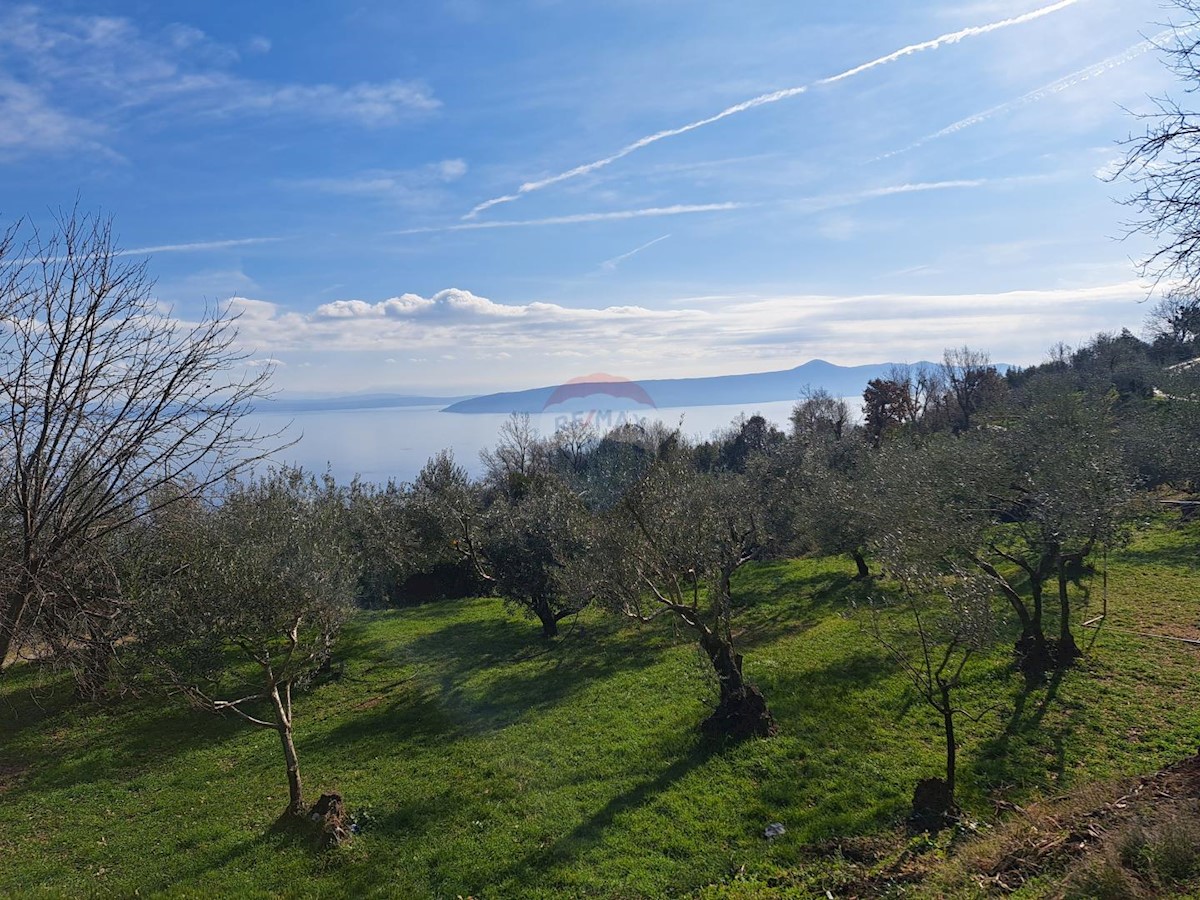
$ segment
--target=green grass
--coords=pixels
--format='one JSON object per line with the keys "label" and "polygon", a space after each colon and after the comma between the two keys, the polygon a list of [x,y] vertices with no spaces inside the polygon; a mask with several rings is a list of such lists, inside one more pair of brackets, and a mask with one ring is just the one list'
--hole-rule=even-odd
{"label": "green grass", "polygon": [[[353,844],[322,854],[274,824],[287,796],[276,735],[150,697],[99,707],[74,702],[66,681],[21,665],[0,679],[0,894],[27,896],[275,896],[514,897],[805,896],[837,885],[843,866],[831,839],[894,834],[918,778],[939,774],[943,753],[937,721],[847,608],[868,589],[850,581],[853,565],[834,559],[759,565],[739,575],[741,645],[747,674],[763,688],[781,728],[778,737],[729,747],[705,746],[695,728],[713,703],[714,685],[692,642],[668,626],[636,629],[591,610],[554,645],[543,645],[536,626],[489,598],[358,616],[338,646],[346,674],[297,699],[297,743],[308,796],[336,788],[366,827]],[[973,666],[966,695],[977,710],[998,703],[979,723],[962,723],[961,800],[976,817],[993,818],[993,799],[1024,801],[1096,780],[1151,770],[1193,752],[1200,739],[1196,648],[1116,632],[1115,627],[1200,637],[1199,531],[1157,524],[1109,561],[1109,628],[1076,632],[1088,656],[1067,675],[1028,691],[1003,647]],[[761,830],[775,820],[786,824],[787,834],[768,843]],[[1099,577],[1081,620],[1100,611]]]}

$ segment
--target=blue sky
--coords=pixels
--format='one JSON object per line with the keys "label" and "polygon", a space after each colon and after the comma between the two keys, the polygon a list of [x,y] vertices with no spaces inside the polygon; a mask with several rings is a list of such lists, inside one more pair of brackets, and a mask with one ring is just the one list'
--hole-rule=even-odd
{"label": "blue sky", "polygon": [[160,299],[186,318],[207,302],[233,303],[255,360],[277,359],[277,384],[302,393],[380,390],[452,393],[531,386],[601,371],[633,378],[783,369],[817,357],[845,364],[939,357],[944,346],[970,343],[1009,363],[1037,362],[1056,341],[1078,342],[1098,330],[1141,326],[1146,294],[1130,261],[1147,250],[1141,239],[1120,242],[1127,186],[1101,180],[1135,122],[1127,114],[1172,88],[1171,77],[1147,43],[1171,16],[1156,0],[856,0],[844,3],[549,0],[224,4],[125,0],[0,6],[0,215],[38,220],[75,199],[113,215],[125,248],[149,248]]}

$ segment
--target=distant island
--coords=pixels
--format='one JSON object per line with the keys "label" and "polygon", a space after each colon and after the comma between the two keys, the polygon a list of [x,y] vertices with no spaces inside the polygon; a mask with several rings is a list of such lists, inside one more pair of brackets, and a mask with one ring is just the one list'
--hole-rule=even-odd
{"label": "distant island", "polygon": [[[258,411],[288,414],[379,409],[430,408],[443,412],[463,414],[494,414],[586,411],[600,407],[621,410],[718,406],[800,400],[805,391],[823,389],[833,396],[854,397],[861,395],[869,380],[889,377],[895,367],[907,365],[913,369],[936,365],[925,360],[910,364],[882,363],[846,367],[817,359],[786,370],[719,376],[634,381],[605,375],[592,375],[559,384],[522,390],[481,395],[436,396],[420,394],[371,393],[309,397],[280,396],[259,404]],[[995,367],[1003,374],[1010,366],[999,363]]]}
{"label": "distant island", "polygon": [[470,398],[466,394],[452,397],[374,393],[313,397],[296,397],[280,396],[258,404],[257,411],[282,414],[349,410],[428,407],[440,408]]}
{"label": "distant island", "polygon": [[[841,366],[822,360],[813,360],[788,370],[710,377],[644,380],[636,382],[617,380],[585,380],[512,392],[503,392],[468,398],[449,405],[442,411],[461,414],[504,413],[538,413],[550,411],[570,411],[595,408],[599,397],[606,407],[635,408],[669,408],[762,403],[799,399],[806,389],[823,389],[835,396],[859,396],[871,379],[888,377],[896,363]],[[917,362],[912,367],[933,365],[927,362]]]}

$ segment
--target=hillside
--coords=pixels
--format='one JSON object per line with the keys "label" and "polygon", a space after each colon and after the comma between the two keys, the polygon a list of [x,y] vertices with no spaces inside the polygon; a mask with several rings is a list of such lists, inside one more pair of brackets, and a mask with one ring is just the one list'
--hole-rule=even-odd
{"label": "hillside", "polygon": [[[808,389],[823,389],[835,396],[859,396],[870,380],[886,377],[895,364],[885,363],[845,367],[820,360],[813,360],[788,370],[712,377],[644,380],[637,382],[583,381],[513,392],[496,393],[463,400],[450,405],[443,411],[457,413],[538,413],[546,411],[588,409],[595,407],[599,396],[607,406],[623,400],[635,405],[666,408],[759,403],[796,400]],[[634,390],[622,389],[624,385],[634,386]]]}
{"label": "hillside", "polygon": [[[873,591],[850,581],[853,566],[839,558],[756,565],[739,574],[741,644],[747,673],[765,692],[781,726],[779,736],[724,748],[703,745],[695,730],[713,696],[712,685],[693,644],[665,626],[647,631],[589,611],[547,647],[533,625],[489,598],[361,614],[337,647],[344,671],[297,700],[297,739],[309,791],[340,789],[363,828],[355,842],[322,855],[273,826],[286,798],[275,734],[147,697],[102,708],[74,702],[67,679],[21,664],[0,679],[0,893],[11,896],[141,896],[642,897],[878,896],[889,882],[869,878],[875,868],[903,853],[926,861],[906,895],[952,895],[978,884],[969,870],[942,883],[939,859],[954,853],[948,832],[936,840],[907,837],[900,826],[915,782],[941,765],[936,721],[857,620],[844,614]],[[1100,632],[1079,629],[1087,657],[1064,677],[1027,690],[1002,647],[971,671],[966,700],[983,711],[982,693],[1001,701],[977,723],[964,723],[960,756],[963,803],[985,832],[1017,804],[1160,768],[1194,753],[1200,728],[1195,650],[1177,643],[1142,639],[1128,630],[1195,637],[1198,527],[1162,523],[1109,559],[1109,620]],[[1060,876],[1047,868],[1020,896],[1047,896]],[[1098,614],[1101,591],[1099,577],[1091,578],[1090,614]],[[767,842],[762,829],[783,822],[787,834]]]}

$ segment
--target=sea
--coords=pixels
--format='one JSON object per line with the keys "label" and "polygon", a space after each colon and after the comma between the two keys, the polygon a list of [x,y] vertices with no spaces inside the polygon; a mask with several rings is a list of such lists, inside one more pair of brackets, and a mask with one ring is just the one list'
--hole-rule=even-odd
{"label": "sea", "polygon": [[[481,473],[480,451],[495,446],[501,426],[508,417],[501,414],[463,414],[443,412],[440,407],[403,407],[283,413],[261,412],[253,414],[250,423],[266,433],[281,432],[277,442],[295,441],[272,456],[274,462],[300,466],[317,473],[329,472],[341,483],[357,476],[375,483],[411,481],[431,457],[443,449],[451,450],[457,462],[475,476]],[[531,414],[531,423],[543,437],[553,434],[568,416],[589,420],[601,431],[624,422],[661,422],[692,438],[705,439],[730,426],[740,415],[760,414],[784,430],[795,401],[779,401],[760,404]]]}

